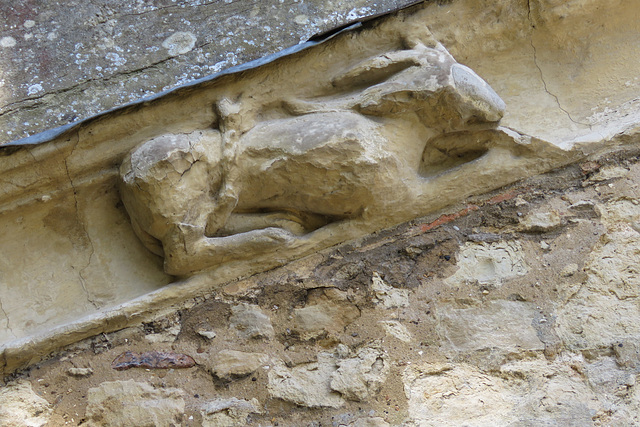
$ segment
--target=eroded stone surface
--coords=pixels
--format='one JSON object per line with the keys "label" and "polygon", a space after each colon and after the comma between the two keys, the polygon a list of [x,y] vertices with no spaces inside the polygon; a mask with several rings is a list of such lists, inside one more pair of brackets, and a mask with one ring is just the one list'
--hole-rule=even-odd
{"label": "eroded stone surface", "polygon": [[520,243],[504,241],[493,243],[467,243],[459,254],[458,271],[447,279],[448,283],[454,284],[462,282],[476,282],[481,285],[500,286],[506,280],[520,276],[524,276],[527,272],[527,266]]}
{"label": "eroded stone surface", "polygon": [[459,352],[464,352],[495,348],[509,352],[532,350],[542,350],[544,346],[533,326],[535,311],[534,304],[511,301],[499,301],[492,301],[485,306],[462,308],[443,306],[438,312],[439,326],[444,339],[448,341],[452,349]]}

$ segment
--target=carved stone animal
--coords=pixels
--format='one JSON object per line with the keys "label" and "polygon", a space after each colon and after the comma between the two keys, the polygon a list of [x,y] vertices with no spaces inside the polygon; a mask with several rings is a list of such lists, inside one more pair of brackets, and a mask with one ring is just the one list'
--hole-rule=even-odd
{"label": "carved stone animal", "polygon": [[[484,170],[499,176],[504,172],[504,160],[526,152],[513,138],[495,127],[506,107],[496,93],[470,69],[456,62],[440,44],[429,47],[414,41],[408,48],[375,55],[330,78],[324,96],[280,100],[249,111],[246,93],[233,101],[223,95],[216,103],[217,125],[212,128],[159,136],[141,144],[126,157],[121,167],[121,194],[136,233],[150,250],[165,257],[165,271],[175,275],[187,275],[227,263],[259,258],[268,255],[285,258],[294,254],[300,255],[431,211],[451,201],[454,192],[458,198],[487,184]],[[469,176],[477,176],[480,182],[469,182]]]}

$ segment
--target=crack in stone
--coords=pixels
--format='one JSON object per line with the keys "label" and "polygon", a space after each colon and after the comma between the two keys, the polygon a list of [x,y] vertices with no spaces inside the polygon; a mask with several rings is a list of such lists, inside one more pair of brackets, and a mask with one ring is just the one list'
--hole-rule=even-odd
{"label": "crack in stone", "polygon": [[[174,55],[141,67],[131,70],[123,71],[104,78],[93,78],[80,82],[68,87],[53,91],[47,92],[39,96],[26,99],[7,104],[1,107],[0,110],[7,110],[0,112],[0,117],[19,110],[34,109],[39,108],[38,101],[50,95],[59,95],[74,91],[83,92],[88,84],[97,81],[104,82],[108,82],[113,79],[130,76],[133,74],[150,70],[161,64],[174,58]],[[27,102],[33,102],[35,103],[27,106],[21,106],[20,104]],[[195,47],[194,50],[199,49],[208,43],[203,44],[203,45]],[[117,108],[120,106],[115,106],[112,108]],[[92,114],[87,117],[95,115],[96,114]],[[15,108],[7,108],[15,106]],[[102,112],[96,113],[101,114]]]}
{"label": "crack in stone", "polygon": [[64,157],[64,164],[67,176],[73,193],[76,219],[81,228],[90,246],[90,252],[88,260],[85,266],[80,269],[78,273],[79,278],[87,299],[96,309],[100,308],[99,306],[87,288],[84,273],[86,269],[90,266],[92,259],[95,253],[95,249],[94,247],[86,226],[80,215],[78,200],[77,195],[77,191],[70,174],[67,160],[72,155],[78,144],[77,139],[75,145],[68,156]]}
{"label": "crack in stone", "polygon": [[0,179],[0,183],[1,183],[12,186],[16,188],[22,189],[26,189],[27,187],[27,186],[14,183],[4,179]]}
{"label": "crack in stone", "polygon": [[116,14],[114,18],[110,19],[117,19],[124,16],[140,16],[164,10],[178,8],[183,9],[187,7],[191,7],[196,8],[205,7],[219,3],[216,1],[206,3],[193,5],[188,3],[184,3],[173,5],[166,6],[136,13],[130,13]]}
{"label": "crack in stone", "polygon": [[545,92],[552,97],[553,97],[559,109],[566,114],[570,121],[576,124],[580,125],[587,126],[591,129],[591,124],[581,122],[574,120],[569,111],[562,107],[558,96],[548,90],[547,84],[544,78],[544,75],[542,70],[538,63],[537,56],[537,50],[533,42],[533,33],[536,28],[532,20],[531,13],[531,7],[530,0],[527,0],[527,6],[528,10],[527,17],[532,30],[529,41],[533,51],[533,60],[536,67],[539,73]]}
{"label": "crack in stone", "polygon": [[16,334],[13,331],[10,325],[9,315],[8,314],[4,308],[2,302],[2,298],[0,298],[0,310],[4,315],[6,319],[6,329],[12,334],[14,338],[17,338]]}

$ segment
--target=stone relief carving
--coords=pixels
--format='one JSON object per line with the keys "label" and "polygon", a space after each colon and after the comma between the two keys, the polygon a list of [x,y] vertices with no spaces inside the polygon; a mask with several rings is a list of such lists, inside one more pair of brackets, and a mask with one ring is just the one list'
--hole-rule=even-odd
{"label": "stone relief carving", "polygon": [[515,155],[521,147],[495,130],[506,105],[487,83],[469,68],[456,62],[440,43],[403,39],[402,48],[366,58],[329,77],[321,92],[312,97],[289,97],[258,106],[250,95],[224,96],[215,101],[216,124],[210,128],[158,136],[139,145],[127,155],[120,169],[122,197],[137,234],[149,250],[165,257],[165,270],[172,275],[186,275],[233,260],[249,260],[257,254],[307,247],[311,245],[327,246],[341,240],[340,234],[350,227],[386,225],[393,218],[405,219],[405,212],[426,213],[433,207],[434,189],[443,180],[459,184],[459,169],[487,156],[494,151]]}

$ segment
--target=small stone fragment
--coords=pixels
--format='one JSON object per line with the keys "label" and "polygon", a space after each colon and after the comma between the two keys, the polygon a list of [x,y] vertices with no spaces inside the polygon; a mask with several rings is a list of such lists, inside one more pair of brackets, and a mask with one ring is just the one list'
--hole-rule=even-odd
{"label": "small stone fragment", "polygon": [[633,368],[638,365],[640,358],[639,346],[631,340],[627,340],[613,345],[613,349],[616,357],[616,362],[621,366],[627,368]]}
{"label": "small stone fragment", "polygon": [[81,377],[85,377],[90,375],[94,373],[93,369],[89,368],[82,368],[72,367],[68,369],[68,371],[69,375]]}
{"label": "small stone fragment", "polygon": [[202,328],[201,328],[196,331],[198,335],[199,335],[210,340],[215,338],[217,335],[214,331]]}
{"label": "small stone fragment", "polygon": [[171,343],[175,341],[179,332],[180,334],[181,327],[178,323],[161,332],[157,333],[152,333],[145,336],[145,340],[152,344],[157,343]]}
{"label": "small stone fragment", "polygon": [[405,252],[410,256],[416,256],[422,253],[423,251],[418,247],[413,246],[409,246],[405,248]]}
{"label": "small stone fragment", "polygon": [[598,163],[594,161],[589,161],[582,163],[580,166],[581,172],[585,175],[587,175],[596,171],[600,169],[601,165]]}
{"label": "small stone fragment", "polygon": [[345,345],[341,343],[336,346],[336,354],[339,358],[343,359],[348,357],[351,353],[349,348]]}
{"label": "small stone fragment", "polygon": [[151,351],[142,353],[127,351],[116,357],[112,363],[112,368],[116,370],[126,370],[132,368],[163,369],[180,369],[193,367],[195,363],[194,359],[190,356],[183,354],[168,352]]}
{"label": "small stone fragment", "polygon": [[562,220],[558,213],[554,211],[548,212],[537,212],[529,214],[521,221],[520,226],[522,231],[529,232],[548,232],[554,230],[562,225]]}

